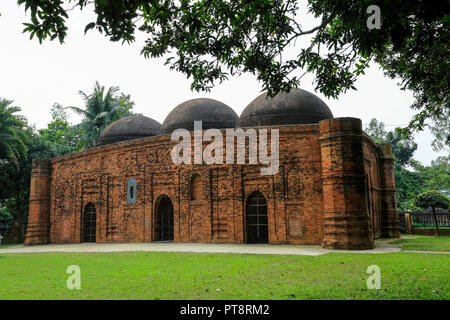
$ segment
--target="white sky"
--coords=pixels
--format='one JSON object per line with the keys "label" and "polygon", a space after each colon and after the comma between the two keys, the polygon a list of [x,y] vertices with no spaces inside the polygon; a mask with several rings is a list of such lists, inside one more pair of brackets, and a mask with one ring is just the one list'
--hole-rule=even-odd
{"label": "white sky", "polygon": [[[37,39],[29,40],[29,34],[22,34],[23,22],[28,22],[24,10],[24,6],[18,7],[15,0],[1,0],[0,8],[0,97],[13,100],[30,122],[38,128],[46,127],[51,120],[50,108],[56,102],[66,106],[76,106],[83,107],[83,103],[78,91],[91,92],[96,80],[105,86],[119,86],[122,92],[129,94],[136,104],[134,111],[150,117],[162,123],[167,114],[177,105],[189,99],[201,97],[209,97],[223,102],[233,108],[238,115],[260,92],[262,86],[253,75],[239,76],[217,86],[210,93],[198,93],[190,91],[190,82],[183,74],[171,71],[163,63],[163,59],[147,60],[139,53],[146,35],[139,35],[136,43],[130,45],[111,42],[95,30],[90,31],[84,36],[84,26],[95,19],[89,9],[81,12],[77,9],[70,13],[68,36],[63,45],[56,41],[45,41],[41,46]],[[386,124],[388,130],[407,124],[415,112],[409,108],[414,99],[411,93],[400,90],[395,81],[385,77],[374,63],[356,83],[357,91],[350,91],[342,95],[336,100],[329,100],[319,93],[315,93],[328,104],[335,117],[347,116],[361,118],[364,125],[368,124],[371,118],[376,118]],[[415,135],[418,148],[414,157],[426,165],[445,152],[435,153],[430,146],[433,137],[428,130]],[[313,77],[304,76],[301,87],[314,93]],[[301,15],[304,19],[304,26],[315,26],[314,20],[306,15]],[[71,113],[70,118],[71,123],[77,123],[81,118]]]}

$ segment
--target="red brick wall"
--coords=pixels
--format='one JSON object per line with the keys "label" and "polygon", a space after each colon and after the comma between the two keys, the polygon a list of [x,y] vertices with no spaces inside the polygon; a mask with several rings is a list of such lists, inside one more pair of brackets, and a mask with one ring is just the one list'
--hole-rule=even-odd
{"label": "red brick wall", "polygon": [[29,213],[27,232],[25,243],[25,245],[48,243],[49,235],[49,219],[50,199],[49,195],[50,187],[51,160],[49,159],[33,159],[32,164],[32,174],[30,186]]}
{"label": "red brick wall", "polygon": [[381,235],[381,210],[380,203],[381,199],[379,177],[379,172],[378,149],[377,145],[372,141],[368,135],[364,134],[363,137],[363,146],[364,168],[364,175],[366,190],[366,201],[368,210],[370,217],[369,221],[372,232],[375,238],[379,238]]}
{"label": "red brick wall", "polygon": [[337,249],[366,249],[374,247],[373,236],[370,226],[369,212],[367,206],[367,191],[364,167],[363,138],[361,120],[353,118],[339,118],[320,121],[320,137],[322,164],[322,175],[323,199],[324,235],[322,246],[326,248]]}
{"label": "red brick wall", "polygon": [[396,189],[394,173],[394,159],[392,147],[389,143],[383,143],[379,145],[379,150],[378,154],[379,158],[380,187],[381,193],[380,207],[381,215],[381,236],[395,238],[400,237],[398,222],[396,195]]}
{"label": "red brick wall", "polygon": [[[280,153],[280,165],[278,174],[271,176],[260,175],[260,165],[174,165],[169,154],[176,142],[172,142],[169,135],[152,137],[122,142],[58,158],[52,159],[50,185],[49,238],[50,243],[74,243],[81,241],[82,215],[85,206],[91,201],[95,206],[97,213],[97,242],[147,242],[155,240],[153,227],[158,199],[163,195],[170,196],[174,211],[174,241],[182,242],[246,243],[245,204],[249,195],[256,189],[263,194],[267,202],[269,225],[269,242],[273,244],[285,243],[292,244],[324,244],[324,207],[333,202],[336,207],[336,200],[330,195],[323,197],[324,188],[322,167],[324,163],[328,166],[342,158],[342,154],[327,153],[320,141],[319,125],[294,125],[279,127],[268,127],[268,129],[279,129]],[[345,158],[361,158],[361,163],[353,169],[362,179],[351,199],[340,204],[350,209],[355,202],[369,220],[368,210],[360,208],[368,200],[377,202],[378,194],[371,198],[366,198],[364,174],[370,176],[374,187],[378,188],[376,149],[363,143],[362,130],[359,134],[360,143],[347,151],[353,153]],[[335,247],[352,248],[373,246],[372,234],[359,232],[360,236]],[[127,181],[132,178],[137,181],[137,204],[127,204]],[[191,201],[191,179],[196,174],[200,175],[201,197]],[[30,217],[35,217],[37,210],[30,205]],[[373,160],[373,167],[366,164]],[[375,210],[379,210],[378,204],[374,204]],[[31,232],[26,238],[33,237]]]}

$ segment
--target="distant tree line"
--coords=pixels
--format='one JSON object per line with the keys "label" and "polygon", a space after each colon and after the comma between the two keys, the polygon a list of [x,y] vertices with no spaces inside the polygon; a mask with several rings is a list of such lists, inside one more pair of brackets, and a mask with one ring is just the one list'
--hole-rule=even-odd
{"label": "distant tree line", "polygon": [[398,207],[400,210],[413,209],[417,209],[417,202],[415,202],[418,195],[429,190],[436,190],[448,196],[450,192],[450,156],[442,156],[431,162],[431,166],[425,166],[413,158],[414,153],[417,148],[417,144],[412,136],[404,134],[400,128],[396,128],[392,131],[387,131],[383,122],[372,119],[365,130],[375,142],[387,142],[392,144],[394,156],[394,167]]}
{"label": "distant tree line", "polygon": [[[107,89],[97,82],[90,94],[79,91],[85,105],[81,107],[64,107],[57,103],[52,106],[51,111],[52,120],[46,128],[37,130],[33,125],[29,124],[26,118],[18,113],[22,110],[11,101],[0,97],[0,221],[11,220],[18,224],[20,232],[20,241],[24,240],[23,230],[27,220],[31,172],[31,163],[33,158],[51,158],[61,156],[94,147],[97,139],[102,131],[111,123],[120,118],[134,114],[132,111],[134,104],[129,95],[122,93],[118,87],[111,87]],[[83,116],[81,123],[75,124],[69,123],[67,110],[71,110]]]}

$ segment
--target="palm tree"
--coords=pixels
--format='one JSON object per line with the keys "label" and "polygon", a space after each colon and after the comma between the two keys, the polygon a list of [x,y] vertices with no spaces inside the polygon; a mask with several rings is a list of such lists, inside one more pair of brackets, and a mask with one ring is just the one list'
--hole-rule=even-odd
{"label": "palm tree", "polygon": [[123,95],[118,95],[119,91],[119,87],[110,87],[105,93],[105,87],[96,82],[93,93],[89,95],[80,90],[79,93],[85,102],[85,108],[83,109],[76,107],[66,107],[83,116],[82,122],[76,126],[82,131],[81,141],[83,149],[87,149],[95,146],[95,142],[98,138],[101,132],[110,124],[119,118],[130,114],[129,111],[133,104],[129,99],[123,99]]}
{"label": "palm tree", "polygon": [[4,160],[11,161],[16,164],[19,158],[27,153],[26,143],[28,142],[28,137],[25,129],[26,125],[26,121],[25,117],[15,114],[17,112],[21,111],[20,107],[11,106],[12,101],[0,98],[0,160]]}

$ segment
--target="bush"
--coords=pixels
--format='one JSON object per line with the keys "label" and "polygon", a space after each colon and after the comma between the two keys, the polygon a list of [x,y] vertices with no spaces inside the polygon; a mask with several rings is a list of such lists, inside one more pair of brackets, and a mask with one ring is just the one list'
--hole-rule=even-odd
{"label": "bush", "polygon": [[415,206],[425,209],[432,207],[433,209],[437,208],[448,209],[450,206],[450,199],[442,193],[438,191],[434,190],[428,190],[416,196],[414,203]]}
{"label": "bush", "polygon": [[0,222],[2,222],[11,221],[13,218],[9,211],[8,212],[8,208],[2,204],[0,204]]}

